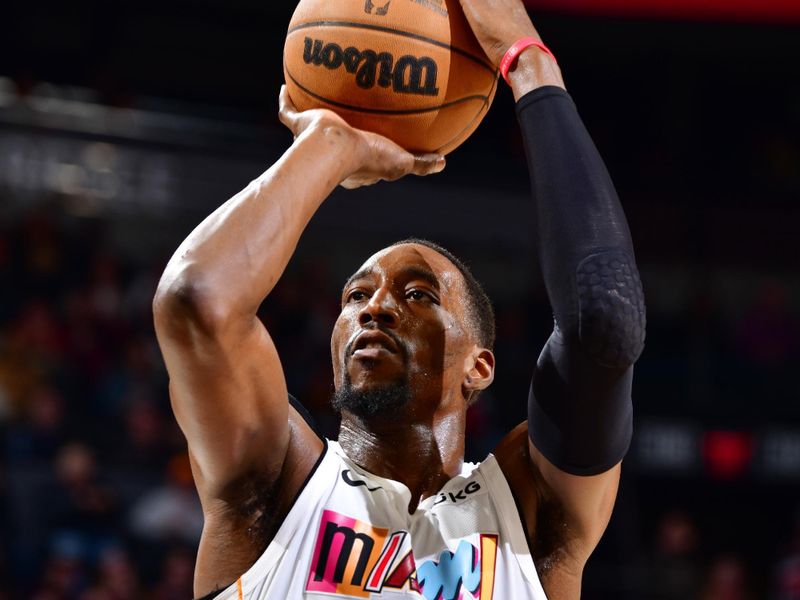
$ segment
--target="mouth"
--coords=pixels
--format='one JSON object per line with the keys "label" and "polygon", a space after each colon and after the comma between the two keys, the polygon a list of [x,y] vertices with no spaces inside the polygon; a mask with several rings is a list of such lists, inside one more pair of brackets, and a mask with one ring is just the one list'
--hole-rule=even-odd
{"label": "mouth", "polygon": [[379,330],[369,330],[358,334],[352,343],[352,348],[351,355],[355,358],[374,358],[384,354],[397,354],[399,350],[398,345],[394,339],[389,335]]}

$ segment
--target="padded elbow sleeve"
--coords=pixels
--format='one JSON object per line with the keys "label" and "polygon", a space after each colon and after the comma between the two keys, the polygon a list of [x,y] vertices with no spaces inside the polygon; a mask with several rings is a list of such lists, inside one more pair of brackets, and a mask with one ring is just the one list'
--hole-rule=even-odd
{"label": "padded elbow sleeve", "polygon": [[578,339],[566,340],[557,328],[548,341],[537,363],[529,394],[528,419],[529,435],[539,451],[552,463],[563,471],[576,475],[594,475],[604,472],[620,462],[626,453],[632,437],[632,411],[631,388],[634,363],[642,351],[644,343],[645,309],[642,288],[636,268],[629,256],[623,251],[608,251],[591,255],[580,263],[576,272],[576,303],[578,307]]}
{"label": "padded elbow sleeve", "polygon": [[622,250],[611,250],[590,255],[578,264],[576,271],[576,298],[578,309],[578,345],[602,366],[619,369],[632,366],[643,350],[645,333],[645,308],[643,291],[638,272],[632,258]]}
{"label": "padded elbow sleeve", "polygon": [[605,472],[621,461],[627,452],[632,437],[633,425],[633,410],[631,398],[633,367],[613,369],[599,365],[592,357],[564,343],[557,330],[548,341],[538,361],[531,384],[528,402],[528,424],[529,436],[536,447],[553,465],[570,474],[584,476],[594,475]]}

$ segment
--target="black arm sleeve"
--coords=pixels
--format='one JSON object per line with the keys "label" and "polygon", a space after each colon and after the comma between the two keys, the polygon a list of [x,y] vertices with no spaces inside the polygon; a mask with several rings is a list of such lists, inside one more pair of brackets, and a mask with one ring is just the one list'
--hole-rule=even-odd
{"label": "black arm sleeve", "polygon": [[529,436],[539,451],[559,469],[578,476],[602,473],[617,464],[626,453],[632,436],[632,413],[631,390],[633,366],[644,346],[645,311],[644,300],[628,226],[611,179],[567,92],[557,87],[542,87],[520,98],[516,108],[527,155],[536,215],[535,230],[542,273],[555,318],[555,328],[536,365],[531,386],[528,409]]}

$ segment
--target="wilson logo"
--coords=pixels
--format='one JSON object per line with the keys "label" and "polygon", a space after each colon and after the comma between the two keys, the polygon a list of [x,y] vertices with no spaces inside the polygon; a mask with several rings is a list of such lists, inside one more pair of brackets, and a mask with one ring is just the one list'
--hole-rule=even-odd
{"label": "wilson logo", "polygon": [[366,0],[365,3],[364,12],[367,14],[373,14],[373,9],[375,9],[375,15],[380,16],[385,16],[388,12],[391,0],[387,1],[383,6],[377,6],[370,0]]}
{"label": "wilson logo", "polygon": [[346,597],[367,598],[371,594],[389,590],[415,592],[427,600],[492,600],[498,545],[498,536],[483,534],[474,536],[478,546],[461,539],[454,553],[447,549],[440,552],[436,560],[426,560],[417,568],[407,531],[390,532],[385,528],[379,528],[333,511],[325,510],[322,515],[306,586],[306,591]]}
{"label": "wilson logo", "polygon": [[347,72],[355,75],[355,84],[364,89],[371,89],[376,85],[385,88],[390,88],[397,93],[430,96],[436,96],[440,92],[437,86],[438,74],[438,65],[431,57],[416,57],[409,55],[403,55],[396,59],[392,53],[369,50],[359,50],[354,47],[343,48],[335,43],[330,43],[305,37],[303,59],[306,64],[325,67],[330,70],[335,70],[343,67]]}

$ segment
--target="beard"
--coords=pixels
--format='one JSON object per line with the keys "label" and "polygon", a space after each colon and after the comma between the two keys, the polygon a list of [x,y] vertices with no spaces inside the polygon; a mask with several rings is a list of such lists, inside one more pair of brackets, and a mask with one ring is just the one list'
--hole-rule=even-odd
{"label": "beard", "polygon": [[345,374],[343,382],[339,389],[334,391],[331,401],[332,407],[338,412],[347,411],[359,417],[366,418],[373,417],[377,415],[390,416],[397,413],[411,401],[411,389],[406,377],[401,377],[393,381],[378,386],[363,390],[357,390],[353,388],[349,375]]}

